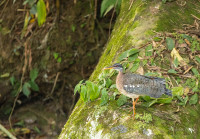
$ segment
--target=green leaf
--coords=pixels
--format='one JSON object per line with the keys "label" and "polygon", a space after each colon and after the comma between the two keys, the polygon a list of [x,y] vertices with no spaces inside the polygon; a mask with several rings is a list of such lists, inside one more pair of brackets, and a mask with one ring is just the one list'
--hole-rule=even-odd
{"label": "green leaf", "polygon": [[145,76],[159,76],[159,74],[155,72],[156,73],[152,72],[147,72],[149,73],[145,73]]}
{"label": "green leaf", "polygon": [[74,91],[74,95],[78,92],[80,92],[81,86],[81,84],[77,84],[75,87]]}
{"label": "green leaf", "polygon": [[173,89],[172,87],[172,92],[173,96],[182,96],[184,93],[184,88],[182,87],[174,87]]}
{"label": "green leaf", "polygon": [[177,98],[182,102],[178,103],[178,105],[182,105],[185,106],[186,105],[188,100],[188,96],[187,96],[184,98],[180,97],[182,96],[177,96]]}
{"label": "green leaf", "polygon": [[54,52],[53,55],[55,59],[57,59],[59,55],[58,53]]}
{"label": "green leaf", "polygon": [[85,85],[82,85],[81,88],[80,96],[83,101],[86,102],[89,100],[87,96],[87,89]]}
{"label": "green leaf", "polygon": [[146,101],[147,101],[147,102],[151,100],[151,97],[149,96],[140,96],[140,98],[141,98]]}
{"label": "green leaf", "polygon": [[31,87],[31,89],[35,91],[39,91],[39,87],[38,86],[34,81],[30,81],[29,83]]}
{"label": "green leaf", "polygon": [[138,57],[138,53],[137,53],[133,55],[129,57],[128,56],[128,61],[131,62],[137,59]]}
{"label": "green leaf", "polygon": [[46,20],[46,8],[45,4],[43,0],[39,0],[37,3],[37,7],[38,21],[38,25],[41,26]]}
{"label": "green leaf", "polygon": [[139,51],[139,50],[134,48],[129,50],[128,50],[120,54],[120,56],[119,56],[117,61],[119,62],[130,56],[138,53]]}
{"label": "green leaf", "polygon": [[35,15],[37,14],[37,8],[35,3],[31,8],[30,10],[30,14]]}
{"label": "green leaf", "polygon": [[130,49],[128,52],[128,57],[132,55],[136,54],[141,50],[137,49],[133,48],[134,49]]}
{"label": "green leaf", "polygon": [[196,68],[192,68],[192,72],[193,72],[195,76],[199,75],[199,73],[197,69]]}
{"label": "green leaf", "polygon": [[91,102],[92,101],[96,100],[99,96],[100,94],[100,90],[97,85],[90,81],[86,81],[87,93],[87,97],[90,98]]}
{"label": "green leaf", "polygon": [[165,104],[171,103],[173,98],[159,98],[158,101],[158,103]]}
{"label": "green leaf", "polygon": [[153,54],[153,48],[151,43],[150,45],[148,45],[145,49],[145,56],[152,56]]}
{"label": "green leaf", "polygon": [[24,95],[28,97],[30,94],[31,93],[30,90],[31,85],[27,82],[25,82],[22,89]]}
{"label": "green leaf", "polygon": [[190,105],[197,104],[198,100],[198,96],[196,92],[190,99],[189,102]]}
{"label": "green leaf", "polygon": [[71,28],[73,33],[74,31],[75,33],[76,27],[76,26],[72,24]]}
{"label": "green leaf", "polygon": [[122,61],[123,60],[128,57],[128,54],[129,50],[126,51],[120,54],[120,56],[118,58],[118,62]]}
{"label": "green leaf", "polygon": [[198,87],[198,85],[196,85],[192,90],[192,92],[199,92],[200,91]]}
{"label": "green leaf", "polygon": [[14,125],[23,127],[24,126],[25,126],[24,122],[25,121],[21,120],[20,121],[14,124]]}
{"label": "green leaf", "polygon": [[0,75],[0,78],[6,78],[10,76],[10,73],[7,73]]}
{"label": "green leaf", "polygon": [[13,75],[10,79],[11,85],[13,86],[15,82],[15,77]]}
{"label": "green leaf", "polygon": [[116,84],[112,84],[110,87],[112,90],[112,88],[116,89]]}
{"label": "green leaf", "polygon": [[139,68],[140,64],[140,60],[139,59],[135,61],[131,69],[129,70],[132,72],[134,72]]}
{"label": "green leaf", "polygon": [[103,0],[101,4],[101,9],[100,14],[102,18],[103,14],[104,16],[114,7],[116,7],[116,11],[120,11],[119,10],[121,4],[121,0]]}
{"label": "green leaf", "polygon": [[118,100],[117,99],[117,104],[119,107],[126,103],[127,101],[127,97],[126,96],[122,94],[122,96],[121,94]]}
{"label": "green leaf", "polygon": [[172,73],[176,74],[178,72],[173,69],[171,69],[167,71],[169,72],[167,73]]}
{"label": "green leaf", "polygon": [[23,38],[26,32],[29,22],[31,18],[29,15],[29,13],[27,12],[25,17],[24,20],[24,25],[21,35],[21,40]]}
{"label": "green leaf", "polygon": [[146,65],[148,61],[146,59],[142,61],[144,67]]}
{"label": "green leaf", "polygon": [[166,39],[167,46],[169,50],[172,50],[173,49],[175,45],[175,42],[172,38],[168,37]]}
{"label": "green leaf", "polygon": [[74,91],[74,95],[78,92],[80,92],[81,87],[83,80],[81,80],[75,87]]}
{"label": "green leaf", "polygon": [[57,60],[58,63],[61,63],[61,59],[62,60],[60,56]]}
{"label": "green leaf", "polygon": [[90,96],[90,100],[93,101],[97,99],[100,95],[100,89],[95,83],[94,88],[94,93]]}
{"label": "green leaf", "polygon": [[152,101],[149,101],[142,104],[142,106],[149,107],[156,103],[157,103],[157,99],[153,99]]}
{"label": "green leaf", "polygon": [[160,37],[154,37],[153,40],[157,42],[161,41],[163,39]]}
{"label": "green leaf", "polygon": [[38,75],[38,70],[35,68],[30,71],[30,75],[31,81],[33,81],[34,82]]}
{"label": "green leaf", "polygon": [[41,133],[40,129],[36,126],[33,127],[35,128],[33,128],[36,133],[40,134]]}
{"label": "green leaf", "polygon": [[200,64],[200,58],[197,56],[195,56],[195,58]]}
{"label": "green leaf", "polygon": [[179,35],[183,38],[189,40],[187,41],[192,41],[192,37],[188,35],[184,34]]}
{"label": "green leaf", "polygon": [[112,84],[112,80],[108,78],[106,81],[106,88],[109,88]]}
{"label": "green leaf", "polygon": [[178,59],[176,57],[174,60],[174,64],[176,68],[178,67],[179,63]]}
{"label": "green leaf", "polygon": [[102,96],[101,94],[101,104],[99,105],[103,105],[107,104],[107,103],[109,99],[107,90],[104,88],[103,89],[101,92]]}

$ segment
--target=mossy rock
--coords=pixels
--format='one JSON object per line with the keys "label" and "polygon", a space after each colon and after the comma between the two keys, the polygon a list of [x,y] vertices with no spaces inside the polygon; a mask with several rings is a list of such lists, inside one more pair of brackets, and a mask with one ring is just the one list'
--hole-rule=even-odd
{"label": "mossy rock", "polygon": [[[146,114],[151,115],[152,121],[148,122],[139,118],[134,120],[130,116],[126,109],[117,106],[116,101],[112,101],[104,106],[100,106],[100,99],[93,102],[89,102],[85,104],[82,100],[79,100],[74,109],[70,117],[64,127],[59,137],[60,138],[196,138],[199,136],[200,132],[198,127],[200,110],[200,105],[186,106],[179,109],[176,104],[161,105],[163,106],[155,105],[150,108],[145,108],[139,104],[135,107],[137,112],[142,118]],[[184,5],[178,3],[183,1],[176,1],[164,3],[160,0],[134,0],[129,11],[130,4],[130,0],[123,0],[120,13],[118,17],[109,41],[104,51],[96,68],[90,78],[91,81],[95,81],[104,67],[110,65],[115,62],[120,53],[131,48],[139,48],[153,39],[156,33],[154,32],[167,32],[172,31],[175,29],[182,29],[183,24],[191,24],[195,21],[193,16],[200,17],[199,9],[200,5],[198,0],[185,1]],[[157,66],[166,67],[162,65],[157,64]],[[169,64],[169,60],[165,61]]]}

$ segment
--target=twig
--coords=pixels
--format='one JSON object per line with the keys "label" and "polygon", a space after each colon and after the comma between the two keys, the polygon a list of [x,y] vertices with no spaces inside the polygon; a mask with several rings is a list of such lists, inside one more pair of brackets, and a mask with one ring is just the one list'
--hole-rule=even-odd
{"label": "twig", "polygon": [[183,74],[185,74],[190,71],[191,68],[192,70],[193,66],[189,67]]}
{"label": "twig", "polygon": [[128,10],[130,10],[132,6],[134,0],[131,0],[131,2]]}
{"label": "twig", "polygon": [[7,2],[4,7],[0,15],[0,17],[1,17],[9,1],[10,0],[7,0]]}
{"label": "twig", "polygon": [[114,16],[115,11],[115,7],[114,10],[113,10],[110,22],[109,27],[109,38],[111,33],[111,28],[112,20]]}
{"label": "twig", "polygon": [[95,1],[94,14],[94,19],[96,19],[97,13],[97,0],[95,0]]}
{"label": "twig", "polygon": [[18,139],[10,133],[7,129],[3,127],[4,126],[0,124],[0,130],[4,132],[9,138],[14,139]]}
{"label": "twig", "polygon": [[0,6],[2,6],[6,0],[3,0],[0,4]]}
{"label": "twig", "polygon": [[191,14],[194,18],[200,21],[200,18],[199,18],[196,16],[192,14]]}
{"label": "twig", "polygon": [[53,87],[51,91],[50,95],[51,97],[53,93],[58,79],[60,72],[58,72],[55,79]]}
{"label": "twig", "polygon": [[16,103],[18,99],[19,95],[22,90],[22,85],[23,87],[22,83],[23,84],[24,77],[27,65],[27,56],[28,58],[27,53],[27,45],[28,39],[26,43],[25,41],[25,48],[24,57],[25,57],[24,61],[24,65],[22,71],[22,75],[19,89],[18,89],[16,98],[15,98],[13,106],[11,112],[9,116],[9,123],[11,130],[12,128],[12,124],[11,119],[14,109],[16,105]]}

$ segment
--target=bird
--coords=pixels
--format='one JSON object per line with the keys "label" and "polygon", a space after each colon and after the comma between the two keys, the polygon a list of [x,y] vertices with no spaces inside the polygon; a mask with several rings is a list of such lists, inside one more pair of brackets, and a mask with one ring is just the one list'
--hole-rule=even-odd
{"label": "bird", "polygon": [[115,63],[115,64],[109,67],[105,67],[104,70],[109,69],[113,69],[118,71],[118,74],[116,78],[116,86],[119,92],[124,95],[130,98],[132,98],[133,108],[133,116],[134,118],[136,113],[135,110],[135,105],[137,102],[140,96],[146,95],[155,98],[159,98],[164,94],[170,96],[172,96],[171,90],[167,89],[166,86],[166,82],[164,78],[154,77],[141,75],[137,74],[129,73],[123,73],[123,67],[121,64],[117,63]]}

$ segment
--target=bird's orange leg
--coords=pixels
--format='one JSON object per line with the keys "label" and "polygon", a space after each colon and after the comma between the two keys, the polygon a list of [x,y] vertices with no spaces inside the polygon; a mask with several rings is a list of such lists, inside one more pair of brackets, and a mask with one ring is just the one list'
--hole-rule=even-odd
{"label": "bird's orange leg", "polygon": [[135,118],[135,114],[136,114],[135,110],[135,106],[139,98],[140,97],[136,98],[135,102],[133,97],[132,101],[133,99],[133,118]]}

